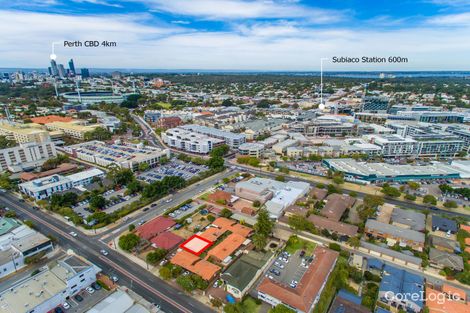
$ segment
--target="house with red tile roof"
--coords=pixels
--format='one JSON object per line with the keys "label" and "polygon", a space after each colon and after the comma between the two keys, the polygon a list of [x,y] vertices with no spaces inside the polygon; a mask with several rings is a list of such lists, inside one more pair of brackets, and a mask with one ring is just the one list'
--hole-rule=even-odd
{"label": "house with red tile roof", "polygon": [[224,240],[210,250],[208,251],[207,258],[211,258],[220,263],[222,263],[236,251],[240,248],[247,238],[236,233],[231,233],[233,234],[228,235]]}
{"label": "house with red tile roof", "polygon": [[[459,295],[465,295],[465,291],[459,289],[454,287],[452,291],[443,288],[443,291],[441,292],[431,288],[427,287],[426,290],[426,305],[429,309],[429,313],[466,313],[470,312],[470,303],[466,301],[466,296],[463,296],[463,298],[459,298]],[[453,293],[457,290],[454,289],[458,289],[457,294]]]}
{"label": "house with red tile roof", "polygon": [[280,303],[298,312],[311,312],[314,308],[319,299],[328,278],[335,266],[339,253],[335,251],[321,247],[316,247],[314,251],[314,257],[308,268],[304,274],[300,279],[296,287],[294,288],[280,281],[266,277],[263,279],[258,287],[258,298],[268,303],[274,307]]}
{"label": "house with red tile roof", "polygon": [[150,241],[155,248],[159,248],[167,250],[172,250],[184,240],[183,238],[171,232],[167,231],[165,231],[152,238]]}
{"label": "house with red tile roof", "polygon": [[157,235],[173,227],[176,223],[171,219],[163,216],[159,216],[137,228],[135,233],[140,237],[146,240],[150,240]]}
{"label": "house with red tile roof", "polygon": [[220,267],[212,263],[205,260],[201,259],[197,256],[185,250],[181,250],[176,253],[170,261],[173,264],[180,266],[185,269],[193,273],[202,277],[203,279],[208,281],[214,278],[216,274],[220,271]]}
{"label": "house with red tile roof", "polygon": [[73,120],[74,119],[70,117],[66,117],[55,115],[50,115],[46,116],[43,116],[31,118],[31,120],[33,123],[40,124],[48,124],[54,122],[72,122]]}

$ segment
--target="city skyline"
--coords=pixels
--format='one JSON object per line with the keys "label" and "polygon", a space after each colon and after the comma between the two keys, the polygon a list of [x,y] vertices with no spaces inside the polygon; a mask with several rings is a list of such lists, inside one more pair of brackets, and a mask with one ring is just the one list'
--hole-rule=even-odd
{"label": "city skyline", "polygon": [[[429,0],[414,2],[377,3],[369,1],[352,1],[346,4],[340,1],[277,1],[207,0],[195,1],[179,0],[175,1],[147,0],[116,1],[78,0],[69,1],[35,0],[0,4],[0,15],[6,26],[0,32],[0,67],[18,67],[45,68],[52,42],[97,40],[116,42],[116,47],[74,48],[56,45],[57,63],[66,64],[71,58],[80,59],[81,67],[99,68],[184,69],[218,70],[307,71],[319,70],[321,57],[331,59],[324,64],[327,71],[353,71],[369,70],[378,71],[409,70],[470,70],[470,1]],[[397,57],[408,58],[406,63],[389,64],[373,63],[334,64],[330,61],[334,56],[341,57]]]}

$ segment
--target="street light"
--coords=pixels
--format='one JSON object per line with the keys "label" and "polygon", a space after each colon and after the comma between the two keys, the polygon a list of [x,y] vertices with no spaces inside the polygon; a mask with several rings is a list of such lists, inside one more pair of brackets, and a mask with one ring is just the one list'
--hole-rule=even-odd
{"label": "street light", "polygon": [[323,61],[330,60],[327,58],[322,58],[320,59],[321,65],[321,73],[320,79],[321,77],[320,88],[320,94],[321,98],[320,102],[319,109],[322,110],[326,107],[325,106],[323,102]]}

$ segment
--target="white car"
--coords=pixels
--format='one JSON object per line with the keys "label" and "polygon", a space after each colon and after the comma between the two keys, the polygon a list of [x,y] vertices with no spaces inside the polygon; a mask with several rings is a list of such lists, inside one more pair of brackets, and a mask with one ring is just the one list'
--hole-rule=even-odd
{"label": "white car", "polygon": [[173,201],[173,199],[168,199],[164,202],[169,203]]}
{"label": "white car", "polygon": [[101,252],[100,253],[105,256],[107,256],[109,254],[108,251],[107,251],[103,249],[99,251]]}
{"label": "white car", "polygon": [[69,234],[74,237],[77,237],[79,235],[75,232],[73,231],[72,230]]}
{"label": "white car", "polygon": [[112,276],[111,279],[114,283],[118,282],[118,280],[119,280],[117,276]]}
{"label": "white car", "polygon": [[93,294],[95,291],[95,289],[91,287],[87,287],[86,290],[89,294]]}
{"label": "white car", "polygon": [[63,308],[67,310],[71,308],[70,304],[68,302],[64,302],[62,306],[63,306]]}

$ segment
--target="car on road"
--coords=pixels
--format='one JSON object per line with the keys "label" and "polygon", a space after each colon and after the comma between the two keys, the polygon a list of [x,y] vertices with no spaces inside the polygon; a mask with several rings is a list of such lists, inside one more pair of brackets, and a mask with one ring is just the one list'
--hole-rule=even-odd
{"label": "car on road", "polygon": [[87,287],[86,290],[89,294],[93,294],[95,291],[95,289],[91,287]]}
{"label": "car on road", "polygon": [[145,212],[149,210],[151,208],[149,207],[145,207],[143,210],[143,212]]}
{"label": "car on road", "polygon": [[164,202],[169,203],[173,201],[173,199],[171,198],[169,199],[168,199]]}
{"label": "car on road", "polygon": [[100,253],[105,256],[106,256],[110,253],[109,252],[103,249],[99,251],[101,252]]}
{"label": "car on road", "polygon": [[116,276],[111,276],[111,278],[110,276],[111,280],[115,283],[119,281],[119,278]]}
{"label": "car on road", "polygon": [[63,308],[67,310],[71,308],[71,306],[68,302],[64,302],[62,306],[63,306]]}
{"label": "car on road", "polygon": [[70,235],[74,237],[77,237],[78,235],[76,232],[72,231],[68,233],[70,234]]}
{"label": "car on road", "polygon": [[152,206],[152,208],[157,206],[157,204],[156,203],[152,203],[150,206],[151,208]]}
{"label": "car on road", "polygon": [[144,224],[145,222],[145,220],[141,220],[138,224],[140,226]]}
{"label": "car on road", "polygon": [[78,294],[74,296],[74,299],[79,302],[82,302],[83,301],[83,297],[80,295]]}

